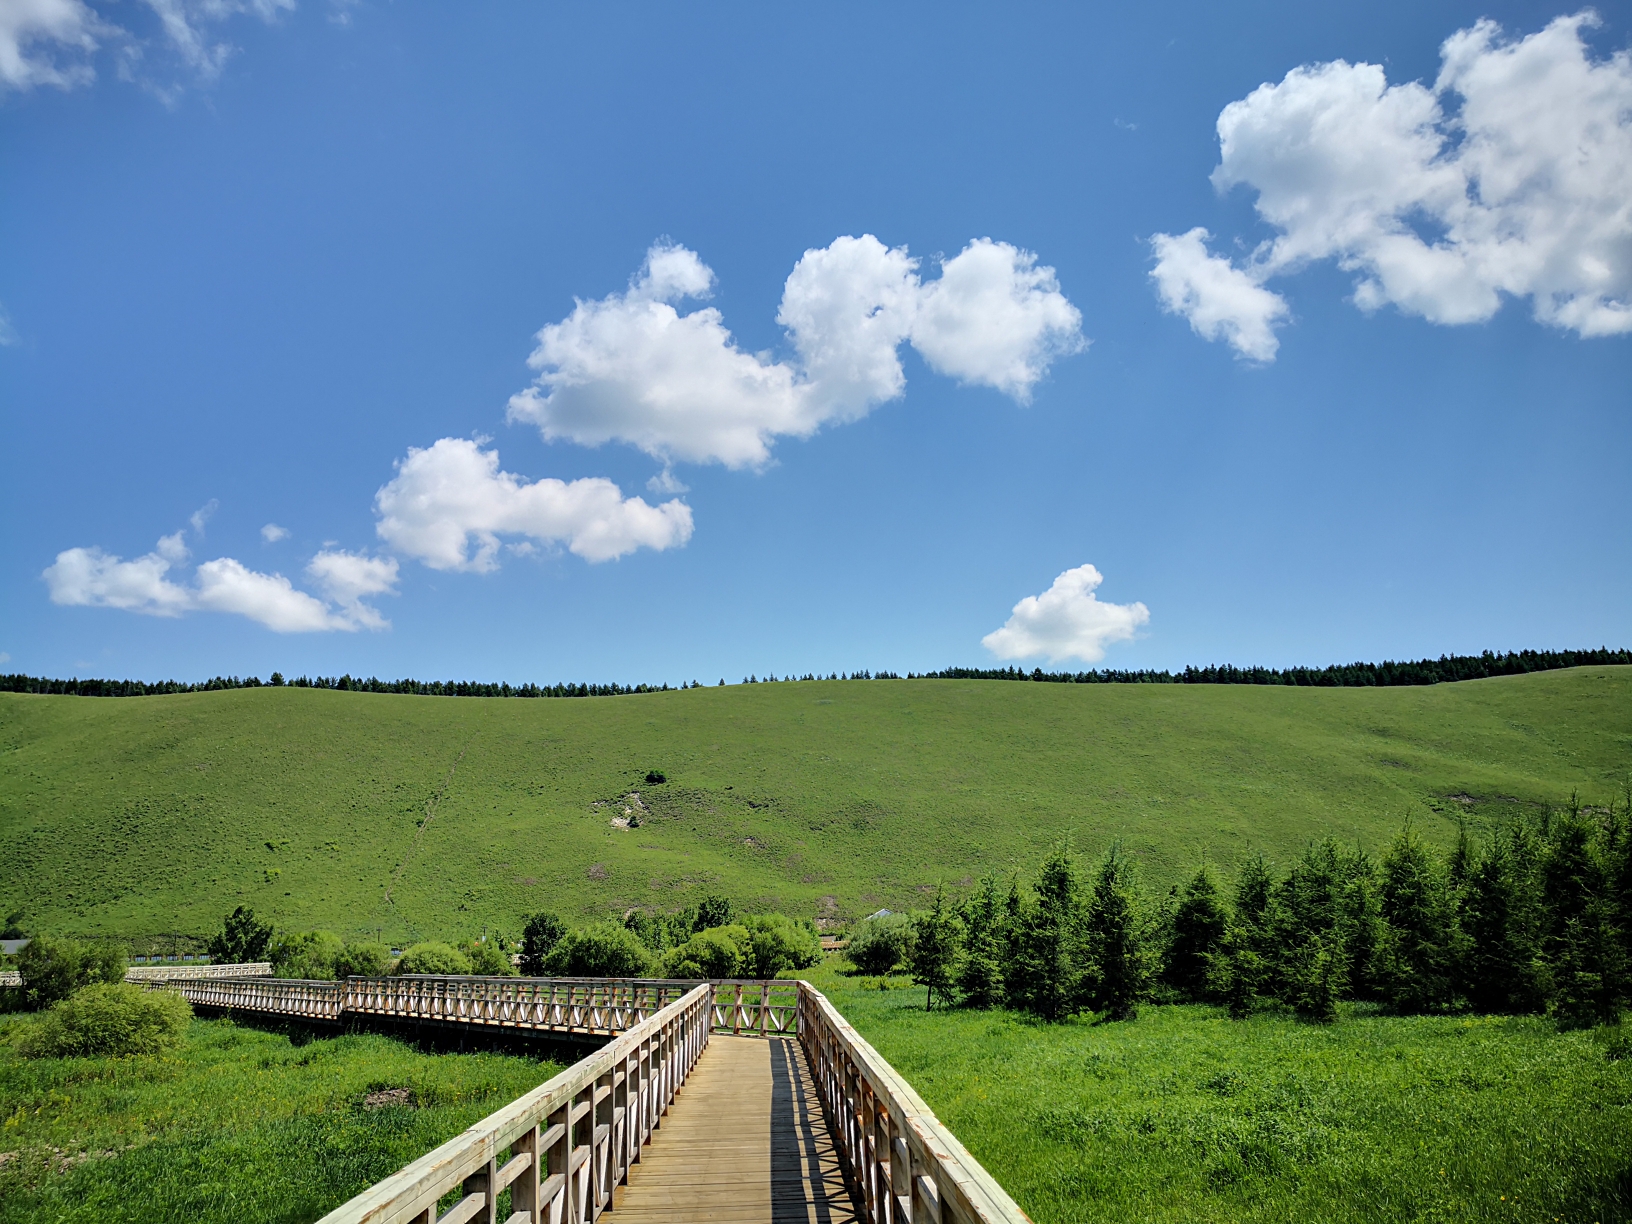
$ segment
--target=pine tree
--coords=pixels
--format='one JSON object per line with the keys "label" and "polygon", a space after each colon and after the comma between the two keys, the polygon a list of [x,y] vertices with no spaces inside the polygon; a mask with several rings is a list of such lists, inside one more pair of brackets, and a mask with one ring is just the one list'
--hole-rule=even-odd
{"label": "pine tree", "polygon": [[1378,997],[1379,952],[1384,932],[1375,867],[1368,855],[1357,848],[1352,854],[1345,857],[1344,878],[1339,902],[1340,908],[1339,933],[1342,944],[1341,951],[1346,971],[1349,997],[1368,1000]]}
{"label": "pine tree", "polygon": [[926,986],[926,1011],[931,1010],[936,992],[941,994],[944,1003],[949,1001],[952,978],[960,943],[960,933],[955,915],[945,906],[943,892],[938,884],[933,905],[928,913],[915,915],[913,919],[914,936],[909,961],[915,983]]}
{"label": "pine tree", "polygon": [[1625,995],[1626,959],[1611,918],[1610,906],[1602,898],[1590,898],[1578,916],[1569,921],[1561,943],[1561,953],[1556,967],[1557,987],[1557,1015],[1561,1026],[1575,1028],[1618,1023]]}
{"label": "pine tree", "polygon": [[1011,1004],[1047,1020],[1059,1020],[1080,1010],[1083,1004],[1082,959],[1082,905],[1074,860],[1068,847],[1062,845],[1054,850],[1041,866],[1032,901],[1021,909],[1015,937],[1014,972],[1010,990]]}
{"label": "pine tree", "polygon": [[1527,918],[1523,879],[1511,845],[1499,837],[1473,865],[1461,898],[1461,927],[1467,941],[1459,974],[1460,987],[1475,1011],[1520,1015],[1545,1009],[1547,994],[1547,974]]}
{"label": "pine tree", "polygon": [[1225,999],[1232,1016],[1240,1018],[1250,1013],[1268,984],[1269,966],[1266,955],[1270,942],[1270,911],[1275,882],[1261,853],[1248,858],[1237,881],[1230,922],[1226,934],[1223,951]]}
{"label": "pine tree", "polygon": [[1380,985],[1386,1002],[1398,1012],[1427,1012],[1447,1005],[1453,998],[1452,963],[1454,917],[1444,874],[1408,822],[1382,862],[1381,911],[1386,927],[1381,953]]}
{"label": "pine tree", "polygon": [[1209,869],[1204,864],[1183,890],[1174,909],[1170,921],[1162,974],[1163,981],[1188,1001],[1200,1001],[1213,996],[1214,959],[1220,954],[1228,925],[1228,917]]}
{"label": "pine tree", "polygon": [[1002,996],[1002,971],[1006,937],[1005,910],[994,876],[988,875],[982,879],[978,891],[961,907],[965,934],[963,954],[956,965],[955,982],[962,1005],[983,1009],[999,1004]]}
{"label": "pine tree", "polygon": [[1131,861],[1114,844],[1098,869],[1085,914],[1086,987],[1090,1006],[1114,1021],[1135,1018],[1138,1002],[1146,990],[1146,970]]}

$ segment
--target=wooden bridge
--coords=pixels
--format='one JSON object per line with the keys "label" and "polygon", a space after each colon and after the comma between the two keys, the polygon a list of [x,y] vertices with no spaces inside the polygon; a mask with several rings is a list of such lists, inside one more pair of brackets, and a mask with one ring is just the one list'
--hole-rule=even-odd
{"label": "wooden bridge", "polygon": [[323,1224],[586,1224],[611,1211],[615,1220],[904,1224],[1019,1224],[1028,1218],[907,1085],[816,989],[801,981],[684,982],[628,979],[530,979],[409,976],[326,982],[193,978],[152,985],[177,991],[200,1006],[334,1023],[352,1016],[609,1039],[597,1051],[324,1217]]}

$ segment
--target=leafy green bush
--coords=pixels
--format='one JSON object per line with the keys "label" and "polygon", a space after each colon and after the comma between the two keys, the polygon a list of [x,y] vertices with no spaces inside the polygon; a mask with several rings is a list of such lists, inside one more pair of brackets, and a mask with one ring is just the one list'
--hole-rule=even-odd
{"label": "leafy green bush", "polygon": [[600,923],[568,933],[558,941],[546,961],[546,971],[549,975],[580,977],[641,977],[651,974],[652,964],[647,950],[635,934],[616,924]]}
{"label": "leafy green bush", "polygon": [[484,976],[514,976],[518,973],[507,952],[500,947],[496,941],[473,940],[459,948],[471,962],[471,973]]}
{"label": "leafy green bush", "polygon": [[521,949],[522,959],[521,971],[530,977],[543,975],[545,962],[550,953],[566,932],[566,926],[562,919],[552,912],[542,911],[528,915],[524,926]]}
{"label": "leafy green bush", "polygon": [[179,1045],[191,1016],[191,1007],[181,995],[165,990],[150,990],[124,983],[100,983],[83,987],[67,999],[58,1002],[19,1037],[19,1051],[26,1057],[105,1057],[156,1053]]}
{"label": "leafy green bush", "polygon": [[109,945],[86,946],[67,940],[36,935],[17,957],[17,969],[21,976],[23,1001],[27,1009],[38,1010],[68,998],[82,987],[97,983],[117,983],[123,980],[127,960],[122,949]]}
{"label": "leafy green bush", "polygon": [[272,924],[257,921],[251,908],[240,906],[224,918],[223,930],[210,939],[207,949],[213,963],[229,963],[238,964],[259,962],[265,957],[273,936]]}
{"label": "leafy green bush", "polygon": [[429,941],[413,945],[404,952],[396,970],[399,975],[414,974],[440,974],[467,975],[472,972],[471,960],[461,951],[445,943]]}
{"label": "leafy green bush", "polygon": [[912,927],[910,917],[904,914],[890,914],[863,920],[851,932],[846,955],[861,972],[869,974],[886,974],[909,955]]}
{"label": "leafy green bush", "polygon": [[782,970],[810,968],[821,960],[820,940],[812,923],[798,921],[778,913],[751,916],[742,920],[751,937],[750,954],[744,967],[747,975],[757,978],[775,978]]}
{"label": "leafy green bush", "polygon": [[339,937],[327,931],[313,931],[296,935],[279,935],[271,946],[270,953],[274,976],[279,978],[317,980],[332,980],[337,976],[336,963],[344,949]]}
{"label": "leafy green bush", "polygon": [[384,944],[366,942],[345,945],[336,957],[333,966],[334,976],[338,979],[354,976],[370,977],[381,976],[387,972],[390,960],[390,950]]}
{"label": "leafy green bush", "polygon": [[671,950],[665,959],[665,971],[672,977],[689,979],[704,978],[715,979],[745,976],[746,968],[752,956],[752,934],[743,925],[728,925],[699,932],[677,948]]}

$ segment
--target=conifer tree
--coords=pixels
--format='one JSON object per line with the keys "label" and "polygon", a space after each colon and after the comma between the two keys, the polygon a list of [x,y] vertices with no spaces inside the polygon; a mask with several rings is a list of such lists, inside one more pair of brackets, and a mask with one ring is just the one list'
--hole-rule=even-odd
{"label": "conifer tree", "polygon": [[1475,1011],[1521,1015],[1545,1009],[1548,977],[1529,923],[1519,864],[1509,842],[1499,837],[1477,860],[1466,881],[1461,900],[1461,926],[1468,944],[1461,960],[1460,987]]}
{"label": "conifer tree", "polygon": [[1200,1001],[1213,996],[1214,962],[1221,952],[1228,924],[1228,916],[1208,867],[1204,864],[1184,888],[1171,915],[1162,974],[1163,981],[1188,1001]]}
{"label": "conifer tree", "polygon": [[1618,1023],[1625,995],[1626,961],[1606,900],[1594,897],[1583,906],[1579,915],[1569,921],[1562,939],[1556,971],[1558,1020],[1562,1026],[1575,1028]]}
{"label": "conifer tree", "polygon": [[957,963],[954,980],[963,1005],[982,1009],[992,1007],[1001,1001],[1005,930],[1005,910],[995,876],[988,874],[982,880],[976,892],[962,907],[964,934],[963,954]]}
{"label": "conifer tree", "polygon": [[1368,855],[1357,848],[1352,854],[1345,857],[1345,875],[1341,892],[1339,929],[1349,997],[1366,1000],[1378,997],[1377,979],[1380,948],[1384,932],[1375,867]]}
{"label": "conifer tree", "polygon": [[944,1003],[950,1000],[950,990],[960,939],[956,916],[946,907],[942,889],[938,884],[932,909],[926,913],[913,915],[913,938],[909,959],[914,982],[926,986],[926,1011],[931,1010],[936,992],[941,994]]}
{"label": "conifer tree", "polygon": [[1381,954],[1381,986],[1386,1002],[1397,1012],[1427,1012],[1447,1005],[1453,997],[1452,962],[1454,918],[1443,872],[1408,822],[1382,862],[1381,909],[1386,928]]}
{"label": "conifer tree", "polygon": [[1145,994],[1147,975],[1131,860],[1114,844],[1100,864],[1087,905],[1084,919],[1087,1000],[1095,1010],[1116,1021],[1135,1018],[1139,999]]}
{"label": "conifer tree", "polygon": [[1021,912],[1015,944],[1015,1001],[1021,1008],[1047,1020],[1058,1020],[1079,1011],[1083,1004],[1082,953],[1082,903],[1074,859],[1068,846],[1058,846],[1042,864],[1031,901]]}
{"label": "conifer tree", "polygon": [[1275,882],[1262,855],[1256,854],[1248,858],[1237,881],[1231,916],[1224,943],[1224,992],[1231,1014],[1239,1018],[1250,1013],[1268,983],[1269,969],[1266,955],[1269,949],[1270,904]]}

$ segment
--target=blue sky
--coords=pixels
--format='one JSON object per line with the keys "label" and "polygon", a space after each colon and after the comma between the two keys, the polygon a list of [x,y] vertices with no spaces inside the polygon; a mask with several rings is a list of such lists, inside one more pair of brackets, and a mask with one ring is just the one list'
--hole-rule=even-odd
{"label": "blue sky", "polygon": [[746,675],[977,665],[1168,667],[1220,662],[1290,665],[1500,649],[1632,645],[1632,70],[1628,11],[1519,4],[996,6],[598,6],[223,3],[0,0],[0,451],[0,666],[36,674],[198,678],[217,673],[733,682]]}

